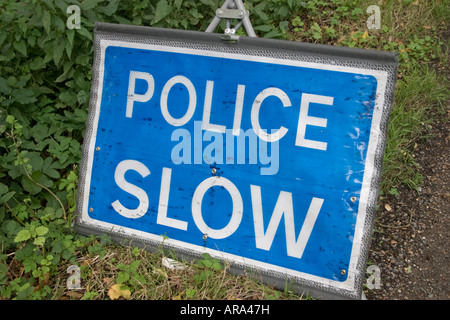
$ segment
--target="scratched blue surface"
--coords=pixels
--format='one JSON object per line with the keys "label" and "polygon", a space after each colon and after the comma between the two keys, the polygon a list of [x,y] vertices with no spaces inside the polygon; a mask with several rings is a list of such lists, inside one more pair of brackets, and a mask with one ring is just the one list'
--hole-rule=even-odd
{"label": "scratched blue surface", "polygon": [[[101,149],[94,154],[90,187],[89,208],[94,208],[91,218],[157,235],[166,235],[172,239],[213,249],[330,279],[344,281],[348,275],[341,275],[341,270],[348,268],[353,241],[372,118],[377,82],[374,77],[366,75],[230,59],[109,46],[105,51],[104,73],[99,120],[95,145]],[[214,81],[214,87],[210,122],[232,128],[237,84],[246,85],[241,127],[244,131],[251,128],[250,112],[253,101],[260,91],[269,87],[279,88],[289,96],[292,106],[284,108],[276,97],[267,98],[262,105],[260,115],[261,128],[268,129],[287,128],[288,132],[279,142],[279,169],[275,175],[261,175],[261,167],[271,166],[260,164],[216,164],[217,173],[233,182],[240,192],[244,206],[243,218],[237,230],[225,239],[209,239],[205,242],[192,217],[191,206],[193,193],[199,184],[212,175],[210,163],[174,165],[171,159],[172,148],[180,142],[171,140],[172,133],[176,128],[167,123],[160,112],[160,96],[164,84],[175,75],[184,75],[194,84],[197,96],[197,106],[192,119],[182,127],[194,135],[194,121],[202,121],[206,81]],[[301,259],[287,256],[284,218],[280,222],[272,245],[269,251],[256,248],[250,185],[261,186],[264,225],[266,230],[280,191],[292,192],[296,238],[300,231],[312,197],[323,198],[324,202]],[[144,179],[133,171],[126,172],[125,180],[147,191],[150,203],[149,210],[143,217],[135,219],[126,218],[115,212],[110,203],[119,200],[126,208],[135,209],[139,199],[117,187],[113,174],[119,162],[127,159],[141,161],[152,173]],[[309,115],[328,119],[327,127],[306,126],[306,139],[328,142],[326,151],[295,146],[301,97],[302,93],[330,96],[334,98],[333,106],[310,104]],[[202,206],[203,219],[211,228],[220,229],[228,224],[232,207],[231,197],[223,188],[213,187],[204,196]],[[132,119],[125,116],[129,74],[130,70],[147,72],[153,75],[155,82],[154,96],[146,103],[135,102]],[[164,166],[172,169],[168,217],[188,222],[187,231],[156,224],[162,170]],[[175,119],[186,113],[188,94],[185,87],[178,85],[170,92],[168,102],[170,112]],[[136,93],[144,93],[147,89],[146,81],[136,81]],[[192,140],[192,162],[194,155],[194,141]],[[209,145],[210,141],[203,141],[203,148]],[[350,200],[355,195],[356,203]]]}

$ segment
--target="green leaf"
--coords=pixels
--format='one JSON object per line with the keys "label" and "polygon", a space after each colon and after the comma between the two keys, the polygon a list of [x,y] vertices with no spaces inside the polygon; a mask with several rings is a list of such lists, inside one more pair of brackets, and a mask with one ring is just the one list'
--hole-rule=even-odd
{"label": "green leaf", "polygon": [[70,45],[71,48],[73,45],[73,43],[75,32],[73,29],[68,29],[70,30],[67,30],[66,34],[68,41],[68,42]]}
{"label": "green leaf", "polygon": [[49,11],[45,10],[43,15],[42,16],[42,23],[45,30],[47,34],[50,34],[51,24],[51,16]]}
{"label": "green leaf", "polygon": [[172,9],[167,0],[160,0],[157,4],[155,12],[155,17],[153,21],[153,23],[156,23],[160,21],[166,17],[172,10]]}
{"label": "green leaf", "polygon": [[120,0],[111,0],[107,6],[99,7],[97,10],[102,13],[108,16],[110,16],[114,14],[117,11]]}
{"label": "green leaf", "polygon": [[15,191],[11,191],[5,194],[0,197],[0,203],[3,203],[11,199],[12,197],[16,192]]}
{"label": "green leaf", "polygon": [[105,1],[103,0],[84,0],[80,5],[81,10],[88,10],[92,9],[96,7],[98,3]]}
{"label": "green leaf", "polygon": [[43,173],[50,177],[55,179],[59,179],[60,175],[58,171],[55,170],[55,168],[57,169],[58,167],[56,163],[55,162],[51,162],[53,161],[51,157],[48,157],[44,160],[42,168]]}
{"label": "green leaf", "polygon": [[21,104],[29,104],[34,102],[37,101],[34,91],[30,89],[26,88],[19,88],[21,89],[17,89],[13,90],[12,94],[16,99],[17,102]]}
{"label": "green leaf", "polygon": [[130,265],[130,270],[134,272],[136,272],[136,271],[139,266],[141,262],[141,260],[137,260],[133,262]]}
{"label": "green leaf", "polygon": [[79,29],[77,29],[78,34],[79,33],[83,36],[91,41],[92,41],[92,36],[91,34],[86,28],[82,27]]}
{"label": "green leaf", "polygon": [[219,271],[223,269],[223,268],[220,262],[218,261],[214,261],[212,266],[214,270],[215,270]]}
{"label": "green leaf", "polygon": [[212,267],[213,265],[213,264],[211,260],[206,260],[206,259],[202,261],[203,265],[208,268]]}
{"label": "green leaf", "polygon": [[[72,53],[72,49],[73,45],[69,42],[71,41],[66,41],[66,45],[65,46],[67,57],[70,59]],[[69,30],[72,31],[74,30]]]}
{"label": "green leaf", "polygon": [[211,256],[207,253],[203,253],[202,256],[204,259],[211,259]]}
{"label": "green leaf", "polygon": [[31,70],[37,70],[41,69],[45,67],[45,63],[42,57],[38,56],[29,64]]}
{"label": "green leaf", "polygon": [[61,40],[58,40],[57,42],[56,38],[53,43],[53,60],[56,66],[57,65],[58,65],[61,59],[65,48]]}
{"label": "green leaf", "polygon": [[43,226],[39,226],[35,229],[36,235],[41,236],[42,236],[48,233],[49,229],[47,227]]}
{"label": "green leaf", "polygon": [[45,243],[46,238],[44,237],[39,237],[35,238],[33,243],[38,246],[43,246]]}
{"label": "green leaf", "polygon": [[74,106],[76,104],[77,100],[77,94],[76,96],[73,92],[67,91],[63,91],[59,96],[60,99],[65,103],[70,106]]}
{"label": "green leaf", "polygon": [[21,229],[23,230],[20,230],[14,239],[14,242],[18,242],[27,241],[29,238],[30,240],[31,235],[30,231],[26,229]]}
{"label": "green leaf", "polygon": [[281,21],[279,24],[280,28],[283,32],[287,32],[289,28],[289,22],[287,21]]}
{"label": "green leaf", "polygon": [[6,80],[4,78],[0,77],[0,93],[2,93],[6,95],[8,95],[10,94],[12,89],[11,88],[8,84]]}
{"label": "green leaf", "polygon": [[2,230],[10,237],[18,232],[18,231],[21,227],[19,223],[17,221],[13,220],[8,220],[2,224]]}
{"label": "green leaf", "polygon": [[77,98],[78,103],[83,104],[89,101],[89,95],[86,91],[82,90],[81,89],[78,93]]}
{"label": "green leaf", "polygon": [[36,269],[36,262],[32,259],[25,259],[23,262],[25,272],[29,272]]}
{"label": "green leaf", "polygon": [[282,18],[286,18],[288,16],[289,12],[289,11],[288,7],[284,6],[281,6],[279,9],[278,13]]}
{"label": "green leaf", "polygon": [[2,195],[8,192],[8,186],[4,185],[6,184],[0,183],[0,195]]}
{"label": "green leaf", "polygon": [[264,35],[264,38],[275,38],[279,36],[280,35],[279,31],[275,29]]}
{"label": "green leaf", "polygon": [[259,31],[268,32],[273,29],[273,26],[269,25],[259,25],[261,26],[256,26],[255,25],[254,30]]}
{"label": "green leaf", "polygon": [[25,41],[23,39],[21,40],[13,43],[13,46],[16,50],[22,54],[22,55],[27,56],[27,49]]}
{"label": "green leaf", "polygon": [[30,283],[26,282],[17,292],[16,300],[24,300],[28,298],[34,291],[34,287],[30,285]]}
{"label": "green leaf", "polygon": [[121,271],[120,273],[119,271],[117,278],[116,277],[116,282],[119,284],[121,284],[129,280],[130,278],[130,276],[128,272]]}

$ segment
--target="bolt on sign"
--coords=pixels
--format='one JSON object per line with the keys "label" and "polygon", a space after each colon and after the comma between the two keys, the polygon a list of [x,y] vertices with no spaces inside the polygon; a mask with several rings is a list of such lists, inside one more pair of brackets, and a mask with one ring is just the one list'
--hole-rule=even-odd
{"label": "bolt on sign", "polygon": [[393,53],[245,37],[233,43],[223,42],[219,34],[97,23],[94,34],[94,60],[90,107],[81,166],[76,225],[81,234],[109,234],[117,240],[130,239],[149,248],[165,248],[174,252],[181,258],[195,259],[205,252],[229,264],[234,272],[251,271],[262,276],[263,281],[281,288],[287,283],[298,292],[308,292],[315,297],[360,299],[369,247],[382,166],[388,118],[391,111],[397,68],[397,55]]}

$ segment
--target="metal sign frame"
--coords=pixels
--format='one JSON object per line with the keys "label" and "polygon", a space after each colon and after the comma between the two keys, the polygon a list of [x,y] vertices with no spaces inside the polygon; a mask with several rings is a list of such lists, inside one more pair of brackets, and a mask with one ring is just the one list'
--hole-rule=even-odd
{"label": "metal sign frame", "polygon": [[[108,234],[117,242],[128,239],[135,245],[144,247],[149,250],[157,250],[162,247],[166,250],[173,251],[181,259],[197,259],[205,252],[230,264],[232,272],[238,274],[251,269],[250,274],[262,275],[262,281],[281,289],[287,284],[297,292],[307,292],[315,297],[329,299],[361,299],[367,259],[371,238],[380,181],[387,131],[388,119],[392,108],[398,61],[396,53],[367,50],[249,37],[240,37],[238,43],[222,42],[220,34],[112,24],[106,23],[96,23],[94,35],[94,57],[90,106],[80,168],[80,175],[75,225],[78,233],[86,235],[93,234]],[[104,53],[105,43],[123,42],[133,47],[162,46],[169,50],[187,50],[191,52],[205,52],[214,53],[223,57],[239,57],[250,60],[254,57],[259,57],[264,61],[274,61],[281,63],[288,61],[318,68],[329,66],[336,70],[362,70],[378,79],[378,90],[375,104],[369,149],[366,160],[365,193],[361,197],[353,243],[353,247],[346,281],[340,282],[300,273],[281,268],[206,248],[201,248],[159,236],[149,238],[144,232],[102,222],[89,217],[89,198],[92,163],[96,148],[96,142],[103,76],[102,56]]]}

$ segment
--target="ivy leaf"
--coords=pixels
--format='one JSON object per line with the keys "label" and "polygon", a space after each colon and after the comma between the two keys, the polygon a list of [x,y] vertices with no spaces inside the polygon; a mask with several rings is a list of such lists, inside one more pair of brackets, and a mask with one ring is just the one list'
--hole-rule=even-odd
{"label": "ivy leaf", "polygon": [[31,235],[30,231],[26,229],[21,229],[23,230],[20,230],[14,239],[14,242],[19,242],[28,241],[26,240],[30,239]]}

